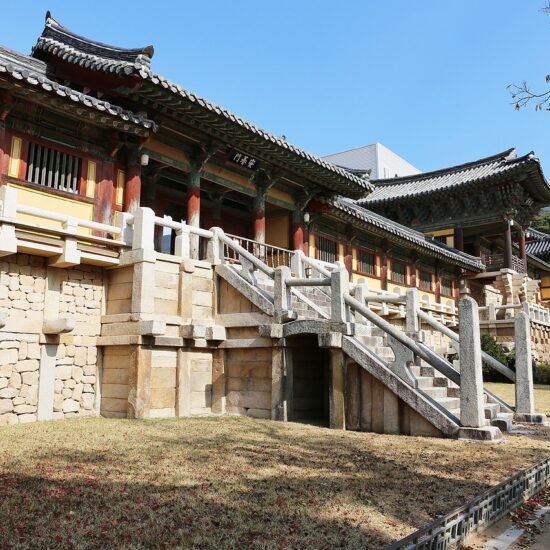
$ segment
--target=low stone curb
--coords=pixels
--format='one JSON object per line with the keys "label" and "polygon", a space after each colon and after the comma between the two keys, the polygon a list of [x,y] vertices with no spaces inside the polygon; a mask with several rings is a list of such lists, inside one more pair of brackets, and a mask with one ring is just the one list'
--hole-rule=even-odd
{"label": "low stone curb", "polygon": [[543,489],[550,480],[550,456],[543,461],[512,476],[500,484],[484,492],[469,502],[408,536],[386,547],[386,550],[438,549],[443,550],[450,548],[455,548],[458,543],[474,533],[481,532],[500,519],[507,513],[518,507],[526,500]]}

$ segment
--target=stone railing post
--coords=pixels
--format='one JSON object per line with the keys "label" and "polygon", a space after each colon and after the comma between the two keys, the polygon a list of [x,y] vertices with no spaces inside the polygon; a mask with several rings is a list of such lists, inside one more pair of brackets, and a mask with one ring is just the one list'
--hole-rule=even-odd
{"label": "stone railing post", "polygon": [[290,268],[286,266],[280,266],[274,269],[274,306],[275,318],[277,322],[282,322],[291,309],[291,289],[287,286],[286,282],[291,276]]}
{"label": "stone railing post", "polygon": [[290,266],[291,272],[295,277],[300,278],[305,277],[305,271],[304,267],[303,258],[304,252],[301,250],[295,250],[291,258]]}
{"label": "stone railing post", "polygon": [[420,307],[420,299],[418,289],[414,288],[408,288],[406,291],[406,331],[409,336],[416,338],[419,336],[420,328],[420,324],[418,315],[418,311]]}
{"label": "stone railing post", "polygon": [[523,311],[516,314],[515,321],[515,343],[516,377],[515,391],[516,397],[516,412],[514,417],[516,421],[540,424],[547,424],[547,419],[545,414],[539,414],[535,413],[535,408],[533,384],[531,339],[531,329],[529,316]]}
{"label": "stone railing post", "polygon": [[125,243],[129,246],[131,246],[133,241],[133,222],[134,216],[127,212],[117,212],[115,219],[115,225],[120,228],[121,232],[120,233],[119,239]]}
{"label": "stone railing post", "polygon": [[218,265],[224,263],[224,244],[220,237],[223,233],[222,229],[218,227],[213,227],[209,230],[212,232],[212,236],[209,240],[207,246],[207,261],[214,265]]}
{"label": "stone railing post", "polygon": [[155,215],[152,209],[145,207],[140,207],[136,209],[134,216],[134,232],[132,246],[133,250],[139,249],[150,250],[154,250],[154,239],[155,219]]}
{"label": "stone railing post", "polygon": [[[365,304],[365,299],[368,294],[368,283],[364,279],[360,279],[355,285],[355,289],[354,298],[358,301],[363,305]],[[367,324],[367,319],[362,315],[358,312],[354,312],[354,319],[356,323]]]}
{"label": "stone railing post", "polygon": [[485,426],[485,419],[482,368],[479,316],[478,303],[468,295],[461,297],[459,304],[459,333],[460,387],[460,420],[463,427],[459,430],[459,437],[469,439],[492,440],[501,438],[501,431],[493,426]]}
{"label": "stone railing post", "polygon": [[174,247],[174,255],[179,257],[186,258],[190,258],[190,230],[185,221],[181,221],[181,226],[176,232]]}
{"label": "stone railing post", "polygon": [[[17,190],[4,184],[0,189],[0,216],[6,219],[15,221],[17,210]],[[15,225],[5,221],[0,224],[0,257],[3,256],[13,254],[17,252],[17,240],[15,232]]]}
{"label": "stone railing post", "polygon": [[349,292],[349,274],[341,262],[337,262],[337,269],[331,272],[331,320],[336,323],[343,323],[347,322],[347,308],[344,299],[344,294]]}

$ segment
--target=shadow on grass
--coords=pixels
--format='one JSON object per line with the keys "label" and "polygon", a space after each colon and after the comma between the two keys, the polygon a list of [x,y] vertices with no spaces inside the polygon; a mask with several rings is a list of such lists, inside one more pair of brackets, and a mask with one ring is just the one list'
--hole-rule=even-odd
{"label": "shadow on grass", "polygon": [[[87,448],[77,443],[71,448],[48,449],[36,454],[24,470],[16,460],[0,474],[0,548],[300,548],[380,548],[485,490],[489,486],[472,474],[461,477],[453,471],[461,457],[436,465],[428,475],[411,457],[389,458],[369,449],[367,439],[305,428],[302,433],[261,422],[228,422],[219,434],[220,423],[200,421],[131,424],[110,449]],[[437,451],[438,441],[428,440]],[[402,437],[399,442],[406,445],[408,438]],[[83,439],[94,435],[81,433]]]}

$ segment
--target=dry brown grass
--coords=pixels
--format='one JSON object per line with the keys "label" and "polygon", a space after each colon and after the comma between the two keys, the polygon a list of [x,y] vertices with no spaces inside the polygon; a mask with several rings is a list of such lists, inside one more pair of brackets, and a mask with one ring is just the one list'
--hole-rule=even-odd
{"label": "dry brown grass", "polygon": [[400,538],[519,470],[545,458],[549,453],[550,430],[539,428],[537,437],[508,436],[505,443],[488,445],[447,440],[333,431],[312,426],[235,418],[199,418],[195,419],[136,421],[93,419],[4,427],[0,429],[0,548],[159,548],[378,548]]}
{"label": "dry brown grass", "polygon": [[[534,387],[535,403],[537,412],[545,413],[550,416],[550,385],[539,385],[535,384]],[[485,383],[486,388],[493,392],[510,405],[515,405],[515,385],[508,383]]]}

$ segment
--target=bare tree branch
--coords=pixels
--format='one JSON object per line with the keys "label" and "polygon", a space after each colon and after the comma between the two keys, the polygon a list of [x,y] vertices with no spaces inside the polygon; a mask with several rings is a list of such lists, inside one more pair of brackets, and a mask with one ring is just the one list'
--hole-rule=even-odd
{"label": "bare tree branch", "polygon": [[[531,90],[525,80],[521,85],[513,84],[509,85],[507,88],[511,95],[513,100],[513,104],[516,110],[519,110],[531,102],[535,102],[535,110],[550,110],[550,90],[544,91],[540,93],[536,93]],[[546,0],[545,4],[540,10],[547,15],[550,15],[550,0]],[[546,83],[550,82],[550,75],[546,75]]]}

